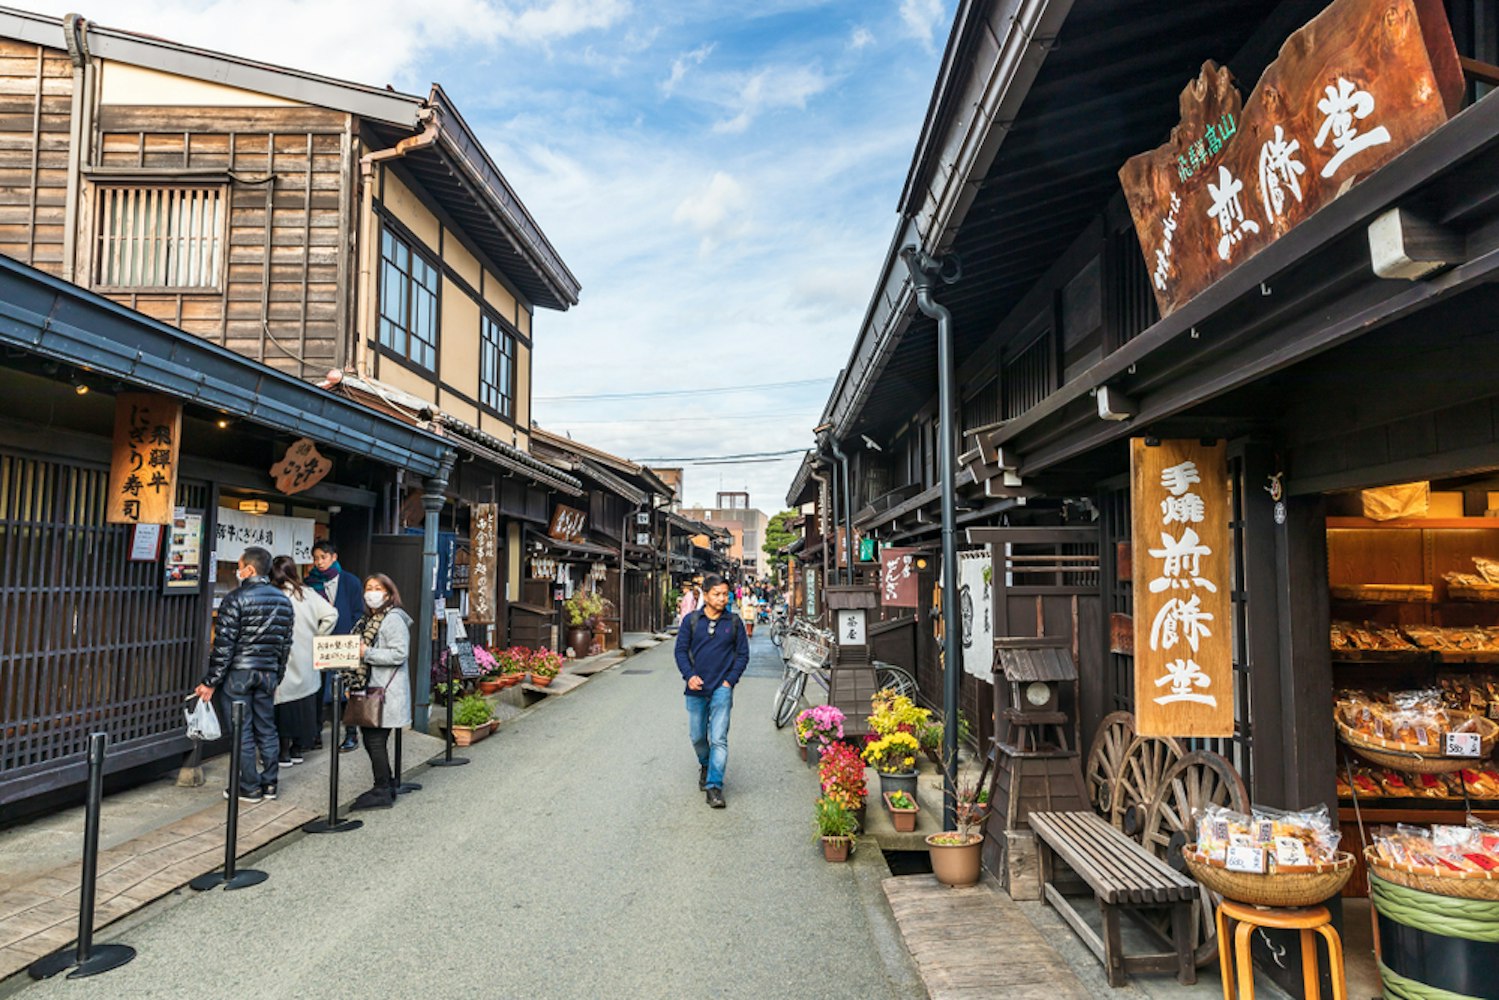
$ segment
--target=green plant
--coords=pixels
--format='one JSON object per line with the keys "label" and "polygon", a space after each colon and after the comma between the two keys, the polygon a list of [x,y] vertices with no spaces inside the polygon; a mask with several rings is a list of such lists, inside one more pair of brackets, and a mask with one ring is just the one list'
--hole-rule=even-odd
{"label": "green plant", "polygon": [[580,591],[563,603],[569,626],[585,626],[592,627],[593,621],[604,613],[606,602],[593,591]]}
{"label": "green plant", "polygon": [[888,774],[905,773],[915,769],[915,755],[919,752],[920,748],[917,738],[906,732],[896,732],[869,743],[862,755],[864,760],[880,772]]}
{"label": "green plant", "polygon": [[904,791],[897,791],[890,794],[889,799],[889,803],[892,808],[905,810],[916,808],[916,802]]}
{"label": "green plant", "polygon": [[453,726],[476,727],[491,721],[493,715],[490,706],[482,697],[471,695],[458,699],[453,711]]}
{"label": "green plant", "polygon": [[857,820],[854,814],[840,802],[827,796],[823,796],[816,801],[814,822],[817,839],[828,837],[849,837],[857,830]]}

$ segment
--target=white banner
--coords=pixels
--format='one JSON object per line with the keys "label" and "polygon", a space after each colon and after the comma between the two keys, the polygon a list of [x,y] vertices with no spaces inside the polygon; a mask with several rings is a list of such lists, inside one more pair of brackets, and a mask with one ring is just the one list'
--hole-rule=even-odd
{"label": "white banner", "polygon": [[289,555],[299,564],[311,563],[315,523],[312,519],[250,514],[236,509],[220,507],[217,511],[216,551],[219,562],[237,562],[246,547],[257,546],[270,550],[272,556]]}
{"label": "white banner", "polygon": [[982,550],[959,553],[959,613],[962,625],[961,641],[963,668],[965,672],[987,683],[992,683],[993,646],[992,599],[991,583],[985,580],[992,567],[990,548],[986,545]]}

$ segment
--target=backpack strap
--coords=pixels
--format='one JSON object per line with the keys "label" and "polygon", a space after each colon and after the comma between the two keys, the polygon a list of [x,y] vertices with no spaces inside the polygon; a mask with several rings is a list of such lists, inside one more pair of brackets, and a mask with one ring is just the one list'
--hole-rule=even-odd
{"label": "backpack strap", "polygon": [[691,668],[695,671],[695,658],[693,647],[696,626],[702,615],[701,608],[690,611],[684,619],[683,624],[688,630],[687,657]]}

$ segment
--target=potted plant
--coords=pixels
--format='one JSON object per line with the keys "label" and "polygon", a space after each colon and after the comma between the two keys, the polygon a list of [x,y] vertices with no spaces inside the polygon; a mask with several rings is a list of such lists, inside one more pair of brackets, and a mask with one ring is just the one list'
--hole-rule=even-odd
{"label": "potted plant", "polygon": [[843,804],[828,796],[823,796],[817,800],[815,808],[815,827],[822,844],[825,860],[832,862],[842,862],[847,860],[852,846],[852,837],[857,828],[853,814]]}
{"label": "potted plant", "polygon": [[592,644],[589,649],[590,654],[603,652],[606,647],[606,637],[610,630],[605,620],[614,614],[614,606],[609,600],[598,595],[594,595],[596,608],[588,624],[592,632]]}
{"label": "potted plant", "polygon": [[964,886],[976,883],[980,876],[984,813],[977,813],[972,803],[965,804],[960,798],[955,811],[955,830],[929,835],[926,840],[934,876],[941,882],[950,886]]}
{"label": "potted plant", "polygon": [[550,685],[562,668],[562,656],[548,649],[543,648],[535,651],[530,655],[528,664],[532,685],[543,687]]}
{"label": "potted plant", "polygon": [[486,695],[493,694],[500,690],[504,685],[501,679],[501,670],[500,665],[495,656],[488,650],[481,646],[474,646],[473,651],[476,663],[483,672],[479,680],[478,685],[480,692]]}
{"label": "potted plant", "polygon": [[867,788],[865,765],[858,752],[845,743],[835,741],[824,748],[819,766],[820,787],[824,795],[837,801],[853,812],[859,825],[863,827]]}
{"label": "potted plant", "polygon": [[896,832],[905,833],[914,832],[918,821],[919,806],[915,798],[902,790],[891,793],[884,793],[883,798]]}
{"label": "potted plant", "polygon": [[972,784],[960,784],[957,790],[957,808],[961,810],[966,809],[975,822],[981,822],[987,814],[989,802],[989,793],[987,788],[978,788]]}
{"label": "potted plant", "polygon": [[502,687],[509,687],[521,682],[524,678],[530,650],[519,646],[513,646],[509,648],[495,653],[495,658],[498,665],[500,682]]}
{"label": "potted plant", "polygon": [[592,642],[594,625],[603,608],[603,602],[591,591],[580,590],[564,602],[563,608],[568,624],[566,640],[575,657],[581,658],[587,656]]}
{"label": "potted plant", "polygon": [[865,761],[874,767],[880,778],[881,792],[905,791],[914,797],[917,786],[916,754],[920,752],[920,746],[916,737],[906,732],[895,732],[874,740],[865,747],[862,756]]}
{"label": "potted plant", "polygon": [[808,759],[808,748],[812,746],[819,754],[835,740],[843,739],[844,733],[843,724],[846,716],[833,705],[820,705],[805,710],[798,715],[795,721],[796,738],[802,749],[802,756],[804,760]]}
{"label": "potted plant", "polygon": [[491,730],[489,724],[493,716],[490,706],[483,698],[475,695],[469,695],[458,699],[452,710],[452,728],[455,744],[459,746],[467,746],[486,737]]}

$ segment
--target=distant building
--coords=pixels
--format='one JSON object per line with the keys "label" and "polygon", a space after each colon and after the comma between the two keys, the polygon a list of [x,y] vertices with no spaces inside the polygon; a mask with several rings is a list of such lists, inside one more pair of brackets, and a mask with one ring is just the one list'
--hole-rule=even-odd
{"label": "distant building", "polygon": [[[768,571],[769,562],[762,550],[770,517],[762,511],[751,507],[748,492],[719,492],[714,507],[684,508],[681,515],[730,531],[732,539],[729,555],[731,560],[740,562],[745,575],[757,577]],[[655,470],[659,476],[663,470]]]}
{"label": "distant building", "polygon": [[673,511],[678,511],[681,506],[681,499],[683,495],[683,471],[682,467],[670,468],[653,468],[649,470],[663,483],[671,487],[674,494],[667,508]]}

